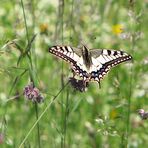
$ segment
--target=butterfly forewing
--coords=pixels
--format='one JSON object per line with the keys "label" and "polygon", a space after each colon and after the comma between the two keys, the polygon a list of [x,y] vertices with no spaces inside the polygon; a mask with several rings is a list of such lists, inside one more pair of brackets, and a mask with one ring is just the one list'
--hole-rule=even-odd
{"label": "butterfly forewing", "polygon": [[69,46],[54,46],[49,48],[49,52],[55,55],[60,58],[64,59],[66,61],[70,62],[74,62],[73,55],[74,57],[74,54],[73,49]]}
{"label": "butterfly forewing", "polygon": [[68,46],[54,46],[49,48],[49,52],[62,59],[66,61],[71,63],[71,66],[74,72],[82,77],[86,74],[86,68],[83,62],[83,59],[81,49],[76,48]]}

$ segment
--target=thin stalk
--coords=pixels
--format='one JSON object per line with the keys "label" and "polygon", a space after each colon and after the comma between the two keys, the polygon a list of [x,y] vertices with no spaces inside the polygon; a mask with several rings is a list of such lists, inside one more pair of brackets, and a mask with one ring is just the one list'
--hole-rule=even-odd
{"label": "thin stalk", "polygon": [[29,36],[27,24],[26,17],[25,13],[23,0],[21,0],[21,4],[23,12],[24,22],[25,23],[26,35],[28,43],[29,45]]}
{"label": "thin stalk", "polygon": [[[127,116],[127,121],[126,125],[127,123],[126,132],[126,137],[127,135],[126,143],[126,147],[128,147],[128,144],[131,130],[130,132],[130,121],[131,107],[131,100],[132,88],[133,74],[133,67],[131,67],[131,71],[129,83],[129,88],[128,101]],[[135,35],[135,29],[132,34],[131,49],[133,55],[134,53],[134,48],[136,44]],[[130,8],[135,14],[134,7],[134,3],[129,3]],[[130,25],[135,25],[133,23]],[[135,22],[136,24],[136,19]]]}
{"label": "thin stalk", "polygon": [[35,7],[36,5],[35,0],[30,0],[31,6],[31,10],[32,20],[33,26],[32,24],[33,35],[35,32],[34,33],[35,30],[35,26],[36,22],[35,15]]}
{"label": "thin stalk", "polygon": [[[35,25],[35,20],[36,22],[35,17],[35,0],[30,0],[31,6],[32,21],[33,23],[32,27],[33,33],[34,35]],[[37,133],[38,143],[38,147],[41,148],[41,141],[40,138],[41,140],[40,135],[40,126],[38,121],[37,126]],[[35,68],[36,69],[35,67],[36,65],[36,59],[35,50],[32,50],[30,51],[32,56],[34,55],[34,70],[36,76]],[[36,116],[36,120],[38,120],[38,105],[39,104],[35,103],[35,110]],[[32,40],[34,40],[34,39],[36,36],[35,34]],[[33,44],[33,47],[35,47],[35,44]],[[31,68],[33,68],[33,65],[31,65]],[[36,80],[33,80],[33,83],[36,83],[34,81]],[[31,56],[31,62],[32,60],[33,56],[32,58]]]}
{"label": "thin stalk", "polygon": [[45,114],[52,104],[57,98],[69,83],[68,81],[64,86],[62,89],[61,87],[61,89],[52,99],[44,110],[35,122],[29,131],[26,135],[25,137],[19,146],[19,148],[21,148],[31,133],[39,121],[40,121],[44,114]]}
{"label": "thin stalk", "polygon": [[74,0],[72,0],[71,11],[71,18],[70,16],[71,20],[70,18],[71,23],[70,30],[70,40],[72,37],[72,35],[71,31],[72,33],[73,23],[73,16],[74,4]]}
{"label": "thin stalk", "polygon": [[63,33],[64,27],[63,29],[64,19],[64,0],[61,0],[61,40],[63,44]]}
{"label": "thin stalk", "polygon": [[65,112],[64,125],[64,133],[63,138],[64,144],[63,142],[64,148],[66,147],[66,141],[65,143],[66,139],[67,127],[68,116],[69,114],[69,91],[67,88],[67,92],[66,103],[66,108]]}
{"label": "thin stalk", "polygon": [[[37,3],[35,0],[30,0],[31,6],[32,22],[33,23],[32,26],[33,34],[35,34],[35,27],[36,23],[35,10]],[[35,49],[35,44],[33,44],[33,49],[35,50],[31,50],[33,55],[34,55],[34,64],[36,68],[37,62],[37,57],[35,51],[36,47]],[[35,37],[37,36],[35,35],[34,35]]]}
{"label": "thin stalk", "polygon": [[[38,142],[38,147],[41,148],[40,135],[40,130],[39,121],[37,124],[37,128]],[[36,102],[35,105],[33,106],[35,106],[36,120],[38,120],[38,104]]]}
{"label": "thin stalk", "polygon": [[[126,128],[127,135],[126,146],[128,146],[128,144],[130,133],[130,121],[131,107],[131,100],[132,88],[133,74],[133,69],[131,66],[131,70],[129,71],[131,71],[129,83],[129,88],[128,101],[127,116],[127,128],[126,126],[127,130]],[[135,36],[133,33],[132,38],[132,51],[133,51],[135,44]]]}
{"label": "thin stalk", "polygon": [[[34,77],[33,73],[35,73],[35,69],[33,65],[33,62],[32,57],[34,53],[35,55],[34,51],[30,52],[32,51],[30,50],[32,46],[31,47],[33,40],[34,42],[34,39],[36,36],[37,35],[33,36],[33,37],[31,41],[29,40],[28,25],[27,27],[26,15],[25,13],[23,0],[21,0],[21,3],[23,11],[23,15],[25,24],[26,32],[26,37],[28,42],[26,50],[27,54],[26,54],[28,58],[29,61],[28,62],[30,68],[28,69],[30,70],[29,73],[30,81],[32,81],[34,86],[35,86],[35,81],[36,81]],[[40,136],[40,131],[39,124],[37,121],[37,132],[38,144],[39,148],[41,147]],[[34,31],[35,16],[34,14],[34,6],[32,9],[33,28],[33,33]],[[38,121],[38,107],[36,103],[35,102],[35,107],[36,117]],[[35,1],[32,2],[31,0],[32,4],[31,2],[32,6],[33,6],[33,2]]]}
{"label": "thin stalk", "polygon": [[[59,15],[61,22],[60,26],[61,30],[61,41],[63,45],[63,33],[64,27],[63,29],[64,19],[64,0],[59,0]],[[61,117],[62,122],[61,127],[62,131],[61,129],[62,132],[62,135],[64,134],[64,118],[63,120],[64,109],[63,105],[64,103],[63,98],[63,94],[62,92],[61,101],[62,101],[61,105],[62,109],[61,115],[62,119]],[[63,72],[64,74],[63,69],[63,60],[62,62],[62,66],[61,64],[62,69],[61,80],[61,85],[63,88],[64,84]],[[65,147],[64,146],[64,136],[62,136],[61,137],[61,148]]]}

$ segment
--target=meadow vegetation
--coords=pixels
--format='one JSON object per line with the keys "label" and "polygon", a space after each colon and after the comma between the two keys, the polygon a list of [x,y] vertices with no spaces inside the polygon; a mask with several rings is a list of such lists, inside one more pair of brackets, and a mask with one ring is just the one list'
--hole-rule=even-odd
{"label": "meadow vegetation", "polygon": [[[0,96],[0,148],[10,147],[14,147],[65,148],[120,148],[118,147],[144,148],[148,147],[148,121],[140,118],[137,110],[140,109],[148,110],[148,51],[147,47],[148,37],[148,14],[148,0],[105,0],[87,0],[83,1],[79,0],[10,0],[1,0],[0,3]],[[90,82],[86,92],[82,92],[76,91],[68,82],[69,77],[71,77],[72,73],[68,64],[50,54],[48,48],[54,45],[70,45],[78,48],[82,43],[86,44],[88,48],[105,48],[109,49],[122,50],[132,55],[133,61],[119,65],[111,70],[101,83],[101,89],[96,82]],[[34,93],[40,93],[39,97],[40,101],[29,99],[28,95],[24,96],[24,89],[31,84],[35,88]]]}

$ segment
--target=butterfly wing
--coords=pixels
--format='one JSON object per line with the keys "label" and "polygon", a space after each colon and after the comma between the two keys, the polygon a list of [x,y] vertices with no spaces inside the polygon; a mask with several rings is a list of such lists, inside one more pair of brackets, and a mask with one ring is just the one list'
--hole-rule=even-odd
{"label": "butterfly wing", "polygon": [[72,48],[69,46],[53,46],[49,48],[49,52],[62,59],[68,62],[76,63],[74,62],[76,62],[73,58],[74,54],[73,56],[74,53],[73,48]]}
{"label": "butterfly wing", "polygon": [[76,74],[77,74],[81,77],[85,76],[83,75],[88,75],[86,71],[87,71],[85,66],[83,62],[82,51],[81,49],[76,48],[68,46],[61,46],[57,45],[59,46],[53,46],[49,48],[49,52],[62,59],[70,63],[72,68],[75,73]]}
{"label": "butterfly wing", "polygon": [[91,77],[91,79],[93,79],[99,82],[100,80],[101,79],[107,74],[111,67],[113,67],[121,63],[132,59],[132,56],[128,55],[126,52],[113,50],[103,49],[93,49],[89,52],[91,52],[92,60]]}
{"label": "butterfly wing", "polygon": [[94,80],[99,82],[107,73],[110,69],[112,67],[117,65],[121,63],[132,59],[132,57],[126,53],[122,51],[111,50],[103,49],[93,49],[89,51],[91,56],[92,63],[89,70],[87,69],[85,63],[84,65],[84,60],[82,54],[82,50],[80,49],[68,46],[61,46],[57,45],[59,46],[54,46],[50,48],[49,47],[49,52],[66,61],[70,63],[74,72],[75,73],[77,74],[85,80],[87,79],[87,81]]}

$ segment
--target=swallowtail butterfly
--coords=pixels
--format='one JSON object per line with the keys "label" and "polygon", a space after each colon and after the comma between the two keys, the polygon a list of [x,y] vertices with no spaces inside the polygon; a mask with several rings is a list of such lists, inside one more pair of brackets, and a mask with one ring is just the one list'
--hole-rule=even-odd
{"label": "swallowtail butterfly", "polygon": [[58,45],[49,48],[49,52],[60,58],[61,58],[66,61],[69,62],[74,73],[75,76],[75,74],[80,76],[81,77],[82,77],[84,82],[88,82],[92,80],[96,81],[100,83],[100,80],[108,73],[111,68],[121,63],[132,59],[132,56],[128,55],[126,52],[113,50],[103,49],[93,49],[89,50],[84,44],[82,49],[80,49],[68,46],[62,46]]}

